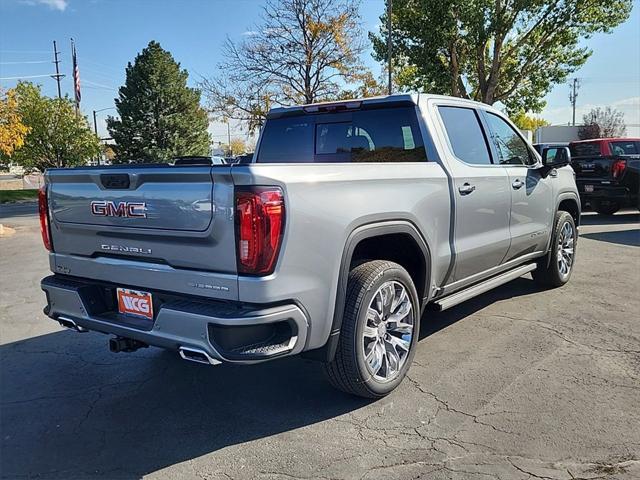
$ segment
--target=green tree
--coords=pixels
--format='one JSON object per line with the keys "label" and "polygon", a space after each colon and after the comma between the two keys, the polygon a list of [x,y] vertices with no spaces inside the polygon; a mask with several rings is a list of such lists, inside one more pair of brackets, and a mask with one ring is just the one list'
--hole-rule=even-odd
{"label": "green tree", "polygon": [[85,117],[76,115],[73,102],[67,97],[60,99],[43,96],[40,87],[28,82],[20,82],[15,89],[15,96],[17,103],[17,111],[23,123],[29,130],[25,136],[23,145],[12,153],[10,160],[15,163],[29,169],[43,170],[52,167],[67,167],[85,164],[88,160],[97,156],[100,151],[99,140],[92,131]]}
{"label": "green tree", "polygon": [[151,41],[136,58],[133,64],[129,63],[127,67],[125,84],[119,89],[119,96],[115,101],[120,118],[108,117],[107,122],[108,130],[116,143],[115,148],[118,162],[134,161],[155,162],[165,162],[177,156],[196,155],[208,155],[210,150],[210,137],[208,131],[208,115],[200,105],[200,90],[187,87],[188,74],[186,70],[182,70],[170,53],[162,48],[158,42]]}
{"label": "green tree", "polygon": [[522,130],[528,130],[533,132],[540,127],[546,126],[550,125],[549,122],[542,118],[528,115],[522,111],[510,116],[510,118],[517,127]]}
{"label": "green tree", "polygon": [[[392,25],[392,38],[394,49],[394,72],[401,87],[468,98],[490,104],[501,101],[510,113],[521,111],[540,111],[545,105],[543,98],[553,85],[565,81],[568,75],[583,65],[592,53],[589,49],[580,46],[580,40],[600,32],[608,32],[628,18],[632,7],[632,0],[397,0],[393,2]],[[374,47],[374,57],[381,62],[386,59],[386,14],[381,17],[382,30],[380,35],[370,34]]]}

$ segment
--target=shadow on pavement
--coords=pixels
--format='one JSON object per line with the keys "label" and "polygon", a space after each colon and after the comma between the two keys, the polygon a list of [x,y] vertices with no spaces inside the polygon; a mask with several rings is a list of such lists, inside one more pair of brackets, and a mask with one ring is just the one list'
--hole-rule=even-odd
{"label": "shadow on pavement", "polygon": [[428,306],[422,319],[420,334],[420,340],[421,340],[479,311],[495,302],[515,297],[532,294],[541,291],[541,287],[529,278],[518,278],[505,285],[468,300],[456,306],[442,312],[438,312],[432,304]]}
{"label": "shadow on pavement", "polygon": [[640,229],[631,229],[633,230],[610,231],[598,232],[594,233],[580,234],[581,238],[586,238],[594,240],[630,246],[640,246]]}
{"label": "shadow on pavement", "polygon": [[0,218],[18,217],[29,216],[38,214],[38,202],[19,202],[21,203],[0,204]]}
{"label": "shadow on pavement", "polygon": [[640,223],[640,214],[636,211],[626,211],[615,215],[584,214],[582,214],[580,221],[581,225],[613,225],[633,223]]}
{"label": "shadow on pavement", "polygon": [[63,331],[0,346],[1,371],[0,416],[1,437],[0,472],[3,478],[29,477],[65,479],[94,477],[136,479],[165,467],[201,456],[228,446],[285,432],[341,415],[368,405],[368,401],[337,392],[325,381],[321,365],[297,357],[249,367],[225,365],[213,368],[184,362],[174,353],[151,348],[124,355],[107,352],[107,336],[93,333],[83,334]]}
{"label": "shadow on pavement", "polygon": [[[61,331],[0,346],[0,428],[1,432],[0,469],[3,478],[32,477],[63,480],[78,478],[138,479],[151,472],[231,446],[289,431],[339,416],[366,406],[371,402],[334,391],[325,380],[321,364],[299,358],[291,358],[247,367],[224,365],[213,368],[181,361],[175,353],[151,348],[128,354],[111,354],[107,348],[107,336],[94,333],[83,334]],[[505,288],[496,290],[441,313],[427,312],[423,318],[422,339],[501,299],[532,293],[537,289],[532,280],[518,279]]]}

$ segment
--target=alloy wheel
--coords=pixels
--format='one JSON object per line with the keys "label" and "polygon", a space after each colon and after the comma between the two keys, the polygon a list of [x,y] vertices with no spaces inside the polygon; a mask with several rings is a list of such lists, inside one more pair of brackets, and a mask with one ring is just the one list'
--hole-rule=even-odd
{"label": "alloy wheel", "polygon": [[564,277],[568,276],[572,268],[574,256],[575,234],[574,228],[570,222],[565,222],[560,229],[558,237],[558,243],[557,247],[558,251],[557,259],[559,272]]}
{"label": "alloy wheel", "polygon": [[414,327],[415,310],[408,292],[404,285],[396,281],[388,281],[381,285],[373,296],[367,310],[366,323],[363,330],[362,344],[366,366],[370,374],[378,381],[387,382],[396,378],[406,362],[411,347]]}

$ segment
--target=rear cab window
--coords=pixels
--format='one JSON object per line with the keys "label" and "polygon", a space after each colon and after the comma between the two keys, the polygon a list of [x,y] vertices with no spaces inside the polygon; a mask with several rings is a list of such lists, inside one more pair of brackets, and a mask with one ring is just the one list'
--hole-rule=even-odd
{"label": "rear cab window", "polygon": [[572,143],[569,145],[570,151],[572,157],[596,157],[601,156],[601,150],[600,141],[594,141],[596,142]]}
{"label": "rear cab window", "polygon": [[373,162],[427,162],[425,150],[417,119],[415,105],[402,106],[372,108],[336,113],[297,114],[267,120],[262,136],[257,156],[257,163],[328,163]]}

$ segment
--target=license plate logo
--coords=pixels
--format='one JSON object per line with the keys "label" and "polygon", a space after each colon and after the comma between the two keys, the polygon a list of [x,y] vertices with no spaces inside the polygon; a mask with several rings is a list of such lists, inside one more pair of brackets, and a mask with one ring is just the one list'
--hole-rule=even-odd
{"label": "license plate logo", "polygon": [[133,315],[153,320],[153,310],[152,297],[150,293],[122,288],[118,288],[117,292],[118,308],[120,313],[129,315]]}
{"label": "license plate logo", "polygon": [[585,192],[590,193],[594,192],[594,186],[592,185],[585,185]]}

